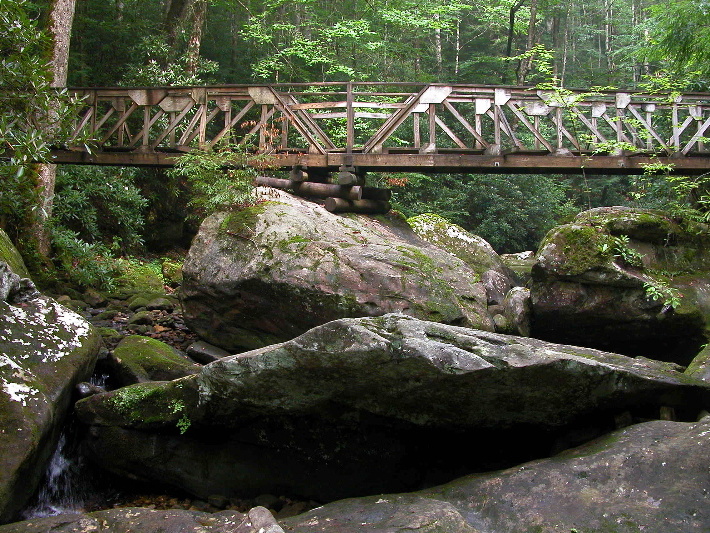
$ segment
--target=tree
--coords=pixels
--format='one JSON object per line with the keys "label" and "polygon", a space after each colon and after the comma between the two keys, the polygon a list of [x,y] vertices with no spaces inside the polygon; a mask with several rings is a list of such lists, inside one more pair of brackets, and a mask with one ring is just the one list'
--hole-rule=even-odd
{"label": "tree", "polygon": [[52,88],[54,77],[47,59],[50,43],[45,34],[38,29],[37,13],[32,13],[32,6],[25,0],[4,0],[0,5],[0,95],[0,143],[7,160],[0,165],[0,175],[4,181],[0,191],[0,226],[9,231],[17,242],[19,236],[27,237],[26,231],[37,208],[37,175],[28,170],[32,161],[46,161],[51,143],[61,144],[68,129],[67,124],[68,111],[71,101],[65,94]]}
{"label": "tree", "polygon": [[699,76],[707,78],[710,74],[710,11],[710,3],[706,0],[671,0],[654,5],[650,8],[652,16],[650,22],[650,44],[648,50],[656,60],[666,61],[678,74],[687,74],[693,71],[697,71]]}
{"label": "tree", "polygon": [[[51,0],[49,8],[47,30],[49,38],[49,49],[47,55],[49,61],[50,73],[49,86],[55,88],[65,87],[67,82],[69,49],[76,0]],[[51,251],[51,238],[48,223],[51,219],[57,170],[56,165],[48,163],[40,163],[34,168],[37,178],[38,198],[39,202],[32,218],[30,231],[36,242],[37,251],[43,258],[48,258]]]}

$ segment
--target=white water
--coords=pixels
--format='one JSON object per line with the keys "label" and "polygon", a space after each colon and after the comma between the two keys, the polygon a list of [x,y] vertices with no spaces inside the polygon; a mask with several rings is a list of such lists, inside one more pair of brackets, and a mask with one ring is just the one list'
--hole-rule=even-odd
{"label": "white water", "polygon": [[[40,489],[34,504],[24,510],[22,514],[24,519],[52,516],[68,512],[77,512],[82,511],[91,491],[90,486],[90,477],[86,473],[82,459],[71,441],[75,439],[73,433],[75,423],[67,422],[60,435],[58,443],[45,472],[43,484]],[[105,387],[108,376],[104,374],[91,376],[90,382],[95,385]]]}
{"label": "white water", "polygon": [[82,510],[84,501],[80,484],[80,462],[69,457],[66,429],[61,435],[57,446],[45,473],[45,481],[38,494],[36,503],[23,512],[23,517],[27,519],[41,517],[52,516],[66,512]]}

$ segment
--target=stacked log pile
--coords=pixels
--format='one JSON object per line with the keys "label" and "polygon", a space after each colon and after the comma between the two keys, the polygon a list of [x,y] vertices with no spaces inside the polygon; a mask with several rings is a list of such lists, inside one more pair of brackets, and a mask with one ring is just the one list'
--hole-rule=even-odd
{"label": "stacked log pile", "polygon": [[338,213],[350,212],[368,214],[383,214],[388,212],[391,208],[389,201],[391,197],[391,190],[372,187],[367,187],[363,185],[345,185],[285,179],[263,176],[258,176],[255,183],[260,186],[267,186],[287,190],[298,196],[321,198],[325,199],[324,206],[329,212]]}

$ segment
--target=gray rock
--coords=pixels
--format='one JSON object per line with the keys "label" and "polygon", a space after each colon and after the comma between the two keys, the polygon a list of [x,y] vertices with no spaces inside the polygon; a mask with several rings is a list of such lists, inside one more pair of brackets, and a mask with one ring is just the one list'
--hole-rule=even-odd
{"label": "gray rock", "polygon": [[138,311],[128,320],[128,324],[135,325],[154,325],[154,320],[152,314],[148,311]]}
{"label": "gray rock", "polygon": [[279,191],[275,199],[231,213],[217,213],[204,221],[183,265],[182,299],[186,322],[203,340],[231,351],[256,348],[290,339],[318,325],[342,317],[377,316],[392,312],[400,312],[420,318],[493,331],[493,322],[486,309],[485,292],[475,272],[459,259],[417,237],[405,222],[393,215],[376,217],[331,214],[322,207]]}
{"label": "gray rock", "polygon": [[284,533],[270,512],[262,507],[254,507],[246,515],[233,511],[223,511],[215,513],[181,510],[158,510],[139,508],[118,508],[83,514],[66,514],[36,519],[0,526],[0,533],[72,533],[94,531],[100,531],[106,533],[125,533],[129,531],[139,533],[152,533],[158,531],[167,531],[185,533]]}
{"label": "gray rock", "polygon": [[[338,533],[360,531],[375,533],[403,533],[407,531],[479,531],[491,533],[526,533],[533,531],[542,533],[602,531],[660,533],[687,533],[710,530],[710,478],[707,473],[707,458],[710,453],[710,418],[697,423],[650,422],[629,427],[552,458],[521,465],[502,471],[471,475],[436,488],[428,489],[409,495],[386,495],[335,502],[282,522],[285,529],[294,533]],[[441,516],[448,517],[455,525],[436,529],[432,522]],[[462,529],[454,529],[458,520]],[[417,524],[429,524],[429,529]]]}
{"label": "gray rock", "polygon": [[436,246],[454,255],[462,260],[480,276],[491,269],[509,278],[510,272],[494,249],[485,239],[469,232],[460,226],[449,222],[444,218],[436,214],[429,213],[410,217],[407,221],[418,236]]}
{"label": "gray rock", "polygon": [[189,357],[201,364],[207,364],[228,356],[232,354],[218,347],[212,345],[204,341],[196,341],[187,348],[186,352]]}
{"label": "gray rock", "polygon": [[686,374],[702,381],[710,383],[710,346],[706,345],[694,359],[685,371]]}
{"label": "gray rock", "polygon": [[175,304],[170,299],[161,297],[150,300],[146,305],[146,309],[151,310],[160,310],[172,312],[175,308]]}
{"label": "gray rock", "polygon": [[91,375],[99,350],[100,338],[83,318],[47,297],[39,296],[18,306],[0,301],[0,523],[11,520],[35,491],[54,447],[75,385]]}
{"label": "gray rock", "polygon": [[487,298],[487,303],[490,305],[499,305],[503,303],[505,296],[513,286],[512,281],[506,276],[495,270],[489,270],[483,273],[481,280],[486,290]]}
{"label": "gray rock", "polygon": [[530,290],[523,287],[513,287],[506,295],[503,303],[504,313],[509,325],[509,333],[529,338],[531,329],[531,314],[532,308],[531,303]]}
{"label": "gray rock", "polygon": [[0,301],[8,302],[12,304],[16,304],[27,301],[39,295],[33,282],[28,278],[22,278],[13,272],[7,263],[0,261]]}
{"label": "gray rock", "polygon": [[[628,411],[641,418],[668,405],[693,418],[708,405],[710,388],[665,364],[587,349],[427,322],[400,315],[338,320],[316,328],[289,342],[222,359],[202,368],[198,375],[144,389],[120,390],[79,401],[75,407],[82,422],[95,426],[87,446],[96,461],[120,473],[174,484],[199,496],[274,493],[300,494],[320,501],[358,494],[407,489],[466,470],[488,468],[548,453],[557,438],[578,424],[613,427],[615,415]],[[183,414],[192,425],[184,436],[177,435],[176,425]],[[184,408],[180,414],[169,408],[178,402]],[[130,400],[130,410],[117,408]],[[511,444],[525,440],[525,447]]]}

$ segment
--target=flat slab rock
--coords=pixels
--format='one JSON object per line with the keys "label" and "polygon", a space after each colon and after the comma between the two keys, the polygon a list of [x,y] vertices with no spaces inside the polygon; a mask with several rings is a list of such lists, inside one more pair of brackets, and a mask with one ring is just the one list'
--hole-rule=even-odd
{"label": "flat slab rock", "polygon": [[710,455],[710,416],[697,423],[657,421],[631,426],[554,457],[521,465],[504,471],[472,475],[438,487],[411,494],[382,495],[335,502],[282,522],[285,530],[294,533],[403,533],[413,531],[445,533],[521,533],[596,532],[639,533],[692,533],[710,530],[710,479],[707,459]]}
{"label": "flat slab rock", "polygon": [[141,508],[119,508],[83,514],[64,514],[56,516],[36,519],[0,526],[0,533],[125,533],[129,532],[142,533],[153,533],[158,531],[188,533],[284,533],[269,511],[262,507],[255,507],[245,514],[234,511],[225,511],[211,514],[197,511],[177,510],[156,510]]}
{"label": "flat slab rock", "polygon": [[[334,420],[333,403],[350,412],[363,412],[420,426],[462,429],[486,427],[503,428],[519,424],[552,427],[566,424],[583,415],[602,411],[619,412],[629,409],[667,406],[694,410],[693,417],[707,404],[710,387],[702,381],[683,375],[674,365],[582,348],[423,321],[395,313],[381,317],[336,320],[318,327],[290,341],[222,359],[203,367],[197,375],[162,384],[166,397],[181,399],[192,423],[234,427],[260,417],[322,413],[325,419]],[[115,408],[116,401],[110,392],[77,402],[77,412],[84,423],[135,428],[156,427],[155,396],[133,402],[130,414]],[[142,422],[143,409],[151,413],[149,427]],[[174,413],[165,413],[166,425],[174,425]]]}

